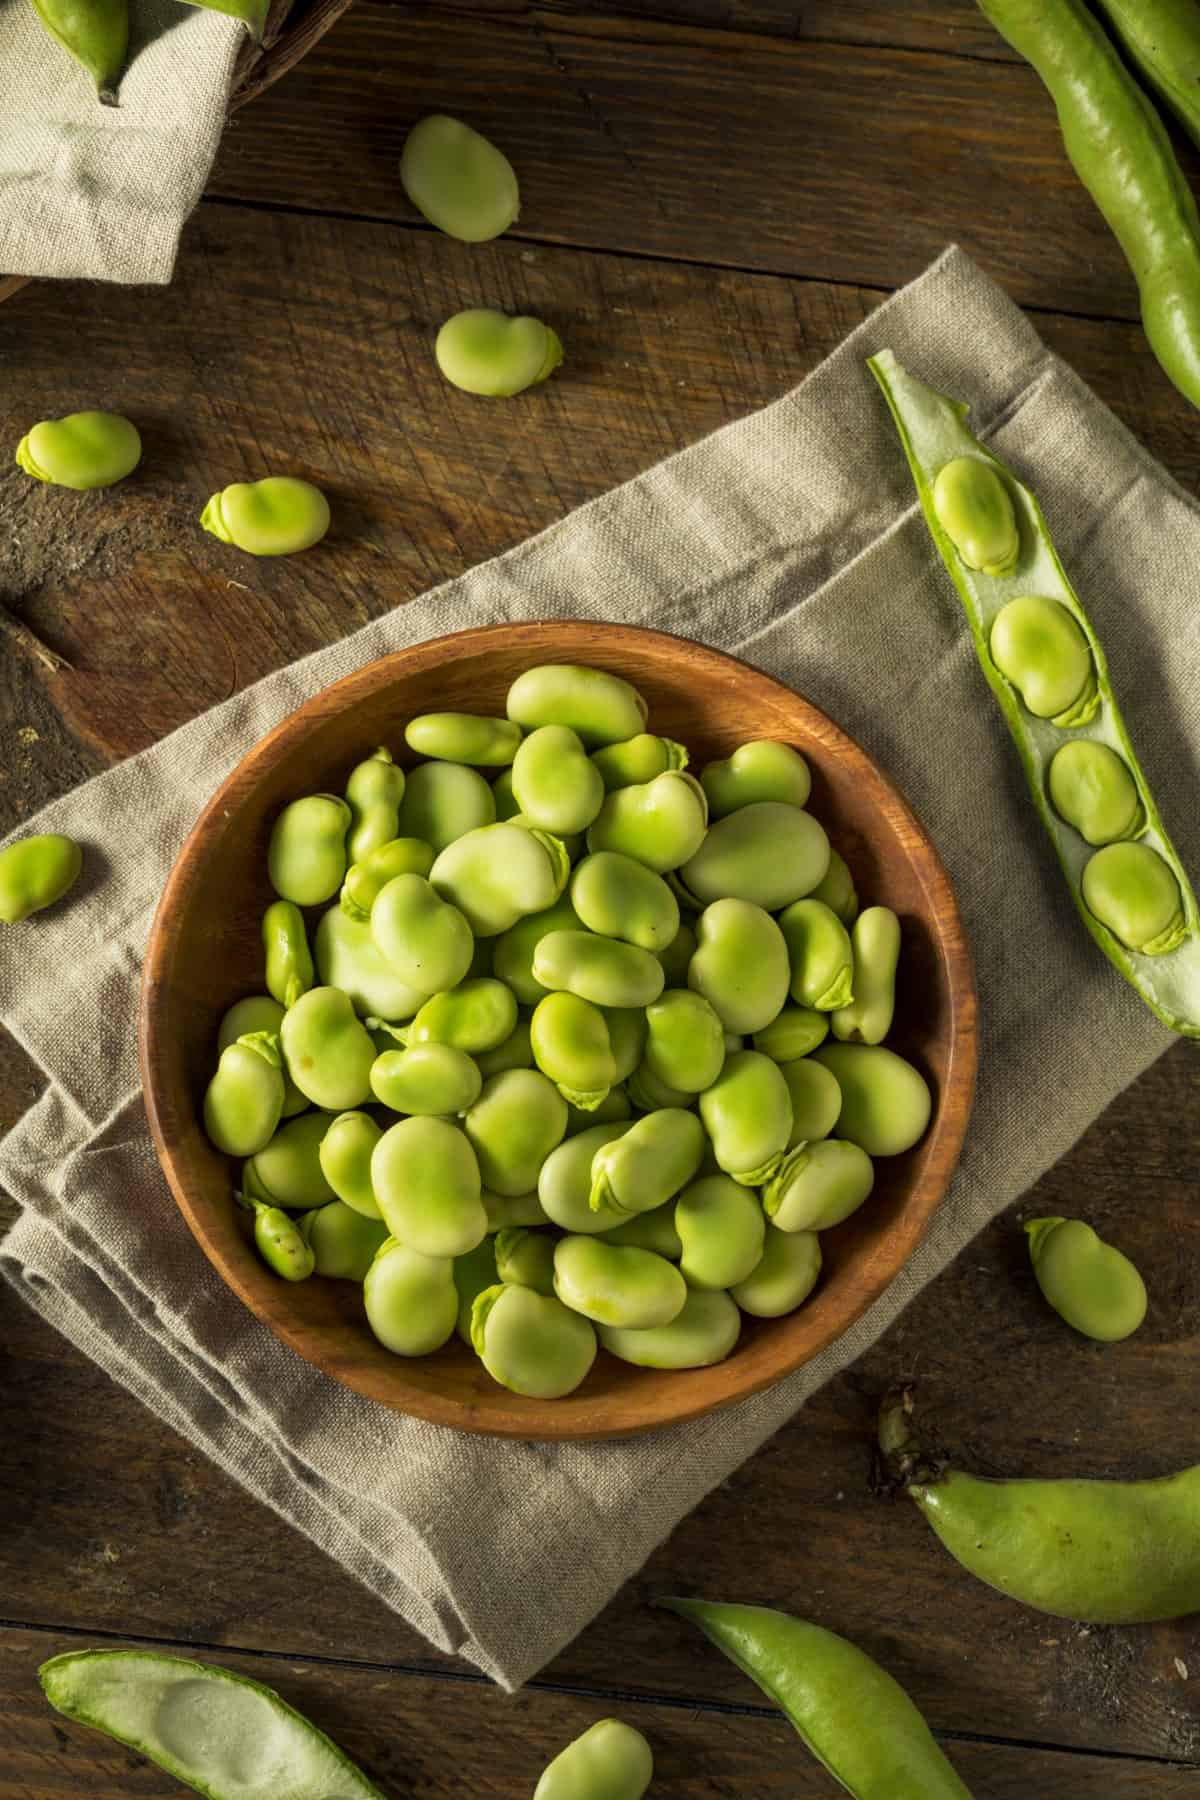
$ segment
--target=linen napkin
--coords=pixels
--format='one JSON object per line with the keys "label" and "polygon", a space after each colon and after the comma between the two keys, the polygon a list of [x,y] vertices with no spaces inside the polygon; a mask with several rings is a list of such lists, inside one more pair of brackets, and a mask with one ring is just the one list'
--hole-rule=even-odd
{"label": "linen napkin", "polygon": [[0,273],[92,278],[123,283],[169,282],[183,223],[199,200],[217,151],[236,60],[247,33],[237,20],[173,0],[132,0],[129,59],[115,108],[99,104],[90,77],[44,29],[28,0],[0,3]]}
{"label": "linen napkin", "polygon": [[[1149,777],[1184,857],[1200,869],[1200,818],[1194,805],[1200,706],[1197,509],[967,257],[954,250],[880,308],[794,392],[585,507],[533,540],[267,679],[48,808],[25,828],[68,831],[106,859],[103,880],[46,916],[0,939],[0,1015],[46,1074],[46,1091],[0,1147],[0,1176],[24,1209],[2,1248],[2,1270],[36,1309],[187,1438],[354,1573],[441,1650],[457,1652],[512,1689],[568,1642],[690,1509],[880,1333],[987,1221],[1022,1193],[1171,1039],[1098,953],[1076,917],[1025,791],[1019,763],[979,670],[959,602],[930,545],[887,411],[863,360],[886,345],[921,378],[971,403],[974,426],[1038,493],[1066,564],[1096,623]],[[216,1278],[175,1209],[150,1148],[138,1085],[134,1020],[140,954],[167,871],[201,804],[246,748],[316,690],[380,654],[468,624],[550,617],[643,622],[735,651],[805,694],[855,734],[895,777],[934,838],[956,885],[977,964],[983,1036],[979,1094],[961,1168],[924,1244],[874,1308],[822,1356],[767,1393],[699,1421],[616,1443],[543,1446],[470,1437],[396,1415],[333,1384],[273,1338]]]}

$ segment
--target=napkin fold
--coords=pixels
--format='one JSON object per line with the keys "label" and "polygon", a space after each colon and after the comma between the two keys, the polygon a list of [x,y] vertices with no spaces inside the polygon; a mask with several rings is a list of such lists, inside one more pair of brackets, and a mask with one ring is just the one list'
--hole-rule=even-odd
{"label": "napkin fold", "polygon": [[[925,1283],[1064,1152],[1099,1111],[1172,1040],[1095,949],[1076,917],[1025,790],[1019,762],[979,670],[959,602],[927,538],[903,456],[864,358],[887,345],[921,378],[971,403],[973,426],[1039,495],[1062,557],[1098,629],[1147,773],[1184,858],[1200,868],[1200,813],[1194,804],[1200,736],[1200,635],[1197,631],[1197,507],[1038,336],[1017,308],[960,252],[950,249],[924,276],[880,306],[797,390],[578,511],[535,539],[261,682],[51,806],[23,829],[66,831],[104,853],[105,875],[88,891],[0,940],[0,1016],[45,1074],[45,1092],[0,1146],[0,1176],[23,1210],[0,1250],[0,1268],[33,1307],[170,1424],[351,1571],[441,1650],[460,1654],[512,1689],[571,1639],[691,1508],[883,1331]],[[552,617],[646,623],[735,652],[788,683],[844,724],[892,774],[933,836],[956,886],[978,969],[982,1056],[976,1109],[960,1169],[923,1245],[876,1305],[828,1351],[770,1391],[708,1418],[626,1441],[548,1446],[473,1438],[394,1414],[324,1378],[264,1329],[215,1276],[174,1207],[148,1139],[136,1068],[135,1006],[143,943],[169,867],[202,802],[251,744],[315,691],[383,653],[471,624]]]}
{"label": "napkin fold", "polygon": [[232,18],[173,0],[131,0],[130,52],[116,108],[100,104],[89,76],[41,24],[29,0],[0,3],[0,272],[30,276],[83,277],[123,283],[168,283],[183,223],[199,200],[217,151],[238,53],[246,37],[244,26]]}

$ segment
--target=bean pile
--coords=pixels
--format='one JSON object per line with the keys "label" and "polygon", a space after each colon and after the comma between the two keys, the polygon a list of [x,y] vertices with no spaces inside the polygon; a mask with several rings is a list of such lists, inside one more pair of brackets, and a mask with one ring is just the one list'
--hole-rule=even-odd
{"label": "bean pile", "polygon": [[405,742],[426,760],[406,773],[382,747],[351,771],[344,795],[311,794],[291,802],[274,823],[266,861],[276,898],[262,918],[266,993],[240,1000],[224,1018],[203,1117],[213,1144],[243,1161],[240,1190],[262,1258],[286,1280],[318,1275],[361,1281],[368,1324],[395,1354],[426,1355],[459,1331],[498,1383],[530,1397],[563,1397],[585,1379],[599,1346],[633,1364],[665,1369],[707,1366],[731,1353],[744,1315],[781,1317],[806,1300],[822,1268],[819,1233],[842,1222],[870,1197],[875,1158],[907,1151],[925,1132],[932,1102],[921,1074],[882,1043],[891,1025],[901,931],[888,908],[859,909],[851,873],[806,805],[811,777],[802,756],[781,742],[756,741],[691,776],[684,747],[646,730],[646,702],[626,680],[596,669],[552,664],[525,671],[508,691],[505,720],[442,712],[410,719]]}

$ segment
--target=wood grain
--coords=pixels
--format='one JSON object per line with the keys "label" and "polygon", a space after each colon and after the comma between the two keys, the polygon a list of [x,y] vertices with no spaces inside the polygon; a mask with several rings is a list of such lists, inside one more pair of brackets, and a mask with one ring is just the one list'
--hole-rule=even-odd
{"label": "wood grain", "polygon": [[[687,640],[625,626],[560,623],[490,626],[437,639],[372,663],[319,693],[247,753],[202,811],[170,874],[147,946],[140,1019],[141,1067],[151,1134],[175,1198],[210,1261],[257,1316],[310,1362],[362,1395],[441,1425],[525,1439],[622,1437],[698,1416],[772,1386],[835,1342],[890,1284],[922,1238],[958,1161],[974,1090],[977,1048],[973,972],[953,891],[933,844],[883,770],[833,722],[786,687],[737,660]],[[801,750],[813,771],[813,807],[847,860],[859,888],[902,919],[906,966],[891,1043],[924,1071],[936,1097],[932,1126],[914,1150],[880,1162],[870,1204],[822,1239],[824,1259],[820,1285],[802,1309],[778,1321],[746,1320],[735,1351],[715,1367],[663,1373],[599,1355],[585,1381],[568,1397],[547,1403],[501,1388],[457,1338],[436,1354],[414,1359],[395,1358],[367,1331],[357,1290],[339,1281],[281,1285],[248,1244],[233,1202],[234,1171],[205,1140],[198,1113],[220,1018],[237,997],[261,987],[259,921],[272,896],[265,874],[265,844],[281,806],[309,791],[341,791],[350,768],[386,741],[403,765],[415,760],[399,740],[401,722],[421,711],[504,713],[505,694],[518,673],[547,661],[611,669],[634,682],[648,703],[653,728],[689,746],[697,767],[756,736],[779,738]]]}

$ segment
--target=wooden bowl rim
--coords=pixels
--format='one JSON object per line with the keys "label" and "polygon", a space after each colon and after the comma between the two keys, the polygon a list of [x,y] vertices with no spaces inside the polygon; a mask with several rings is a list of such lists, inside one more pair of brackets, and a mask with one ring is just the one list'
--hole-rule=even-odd
{"label": "wooden bowl rim", "polygon": [[[139,1058],[148,1123],[157,1158],[183,1216],[215,1270],[257,1318],[314,1367],[367,1398],[433,1424],[481,1434],[538,1441],[594,1440],[635,1435],[702,1416],[772,1387],[840,1339],[892,1283],[924,1236],[957,1166],[971,1112],[977,1069],[977,1005],[973,966],[953,886],[931,839],[890,777],[852,736],[796,691],[742,659],[671,633],[608,622],[546,619],[469,628],[433,638],[373,660],[318,691],[248,749],[206,803],[178,853],[151,926],[144,962],[138,1014]],[[665,1370],[663,1382],[634,1406],[627,1394],[619,1396],[620,1422],[605,1421],[603,1398],[577,1414],[568,1401],[538,1402],[500,1388],[485,1415],[454,1398],[407,1384],[405,1359],[397,1358],[385,1384],[357,1366],[336,1375],[309,1349],[306,1323],[262,1318],[252,1284],[225,1257],[210,1228],[211,1210],[166,1127],[171,1104],[154,1050],[171,1003],[167,978],[175,927],[212,838],[223,825],[227,794],[242,782],[248,763],[275,762],[299,744],[334,696],[343,709],[389,685],[395,674],[411,677],[495,645],[506,650],[549,630],[559,634],[613,634],[636,656],[639,648],[687,654],[709,664],[715,679],[732,666],[781,691],[805,728],[834,754],[857,753],[871,769],[888,821],[911,835],[910,859],[935,909],[937,952],[946,965],[950,1003],[945,1075],[927,1142],[932,1153],[882,1248],[873,1255],[855,1302],[811,1347],[758,1374],[739,1373],[737,1351],[721,1363],[690,1373],[708,1378],[699,1391],[671,1396],[681,1377]],[[569,653],[562,649],[548,660],[566,660]],[[789,1316],[765,1325],[787,1326]]]}

